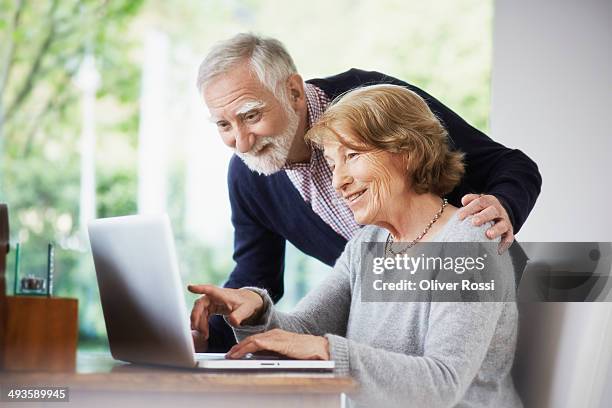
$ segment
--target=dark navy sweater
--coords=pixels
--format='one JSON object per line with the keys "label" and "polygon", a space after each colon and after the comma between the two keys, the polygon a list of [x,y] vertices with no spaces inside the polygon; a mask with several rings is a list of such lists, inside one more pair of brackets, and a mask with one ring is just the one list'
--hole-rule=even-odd
{"label": "dark navy sweater", "polygon": [[[228,183],[233,225],[235,230],[233,258],[237,264],[224,286],[232,288],[255,286],[267,289],[272,299],[276,302],[282,297],[284,289],[284,268],[285,246],[286,239],[303,252],[320,260],[328,265],[332,265],[344,249],[346,241],[321,219],[302,198],[284,171],[268,176],[263,176],[249,170],[239,158],[235,156],[230,161],[228,172]],[[423,90],[399,80],[380,73],[352,69],[339,75],[322,79],[315,79],[306,81],[320,88],[331,99],[360,86],[383,83],[405,86],[421,96],[447,129],[453,147],[465,153],[466,175],[460,184],[448,197],[450,204],[461,207],[460,198],[470,192],[494,194],[507,210],[516,233],[518,232],[534,205],[540,190],[541,178],[536,164],[520,151],[506,148],[471,126],[455,113]],[[235,343],[233,333],[218,315],[211,319],[209,351],[225,351]]]}

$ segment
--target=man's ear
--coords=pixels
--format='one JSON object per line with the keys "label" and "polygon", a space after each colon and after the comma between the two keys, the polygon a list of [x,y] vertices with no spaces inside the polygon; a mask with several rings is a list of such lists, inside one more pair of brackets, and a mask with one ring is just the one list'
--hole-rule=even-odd
{"label": "man's ear", "polygon": [[293,74],[288,78],[287,82],[288,94],[291,105],[296,112],[302,110],[305,105],[305,101],[304,84],[302,77],[298,74]]}

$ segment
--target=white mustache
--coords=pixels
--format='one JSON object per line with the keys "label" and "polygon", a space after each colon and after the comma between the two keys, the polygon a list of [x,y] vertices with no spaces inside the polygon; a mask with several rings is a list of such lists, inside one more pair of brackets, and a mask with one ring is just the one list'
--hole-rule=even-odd
{"label": "white mustache", "polygon": [[[299,116],[294,111],[287,111],[288,122],[284,131],[278,135],[262,137],[258,139],[249,152],[242,153],[234,149],[234,153],[242,159],[249,169],[264,175],[269,175],[277,172],[281,170],[285,164],[299,123]],[[265,154],[257,155],[266,145],[270,145]]]}

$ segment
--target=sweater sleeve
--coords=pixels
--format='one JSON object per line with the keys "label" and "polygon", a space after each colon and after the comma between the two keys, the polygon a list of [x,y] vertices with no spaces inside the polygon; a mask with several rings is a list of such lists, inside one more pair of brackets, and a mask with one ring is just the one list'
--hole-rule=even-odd
{"label": "sweater sleeve", "polygon": [[284,313],[276,310],[270,297],[266,291],[259,288],[251,287],[247,288],[260,294],[265,302],[260,319],[249,326],[234,327],[234,332],[238,341],[254,334],[277,328],[297,333],[317,335],[321,336],[327,333],[331,333],[342,336],[346,336],[346,329],[349,315],[351,299],[351,292],[349,270],[347,262],[348,257],[345,250],[336,263],[333,270],[327,278],[305,296],[298,304],[292,313]]}
{"label": "sweater sleeve", "polygon": [[492,339],[504,303],[498,302],[481,303],[433,303],[432,306],[424,355],[418,356],[384,350],[331,334],[326,335],[330,346],[330,357],[335,361],[338,374],[351,374],[361,385],[361,395],[373,401],[389,398],[396,400],[389,405],[398,405],[400,401],[410,401],[413,406],[446,407],[455,405],[465,393],[481,366]]}

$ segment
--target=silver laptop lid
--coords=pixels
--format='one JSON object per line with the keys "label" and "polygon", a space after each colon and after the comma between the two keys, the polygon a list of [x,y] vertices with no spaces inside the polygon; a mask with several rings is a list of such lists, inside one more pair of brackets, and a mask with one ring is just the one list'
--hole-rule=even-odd
{"label": "silver laptop lid", "polygon": [[167,215],[136,215],[95,220],[89,224],[90,240],[111,353],[115,359],[131,362],[188,367],[195,367],[194,350],[179,271],[171,226]]}

